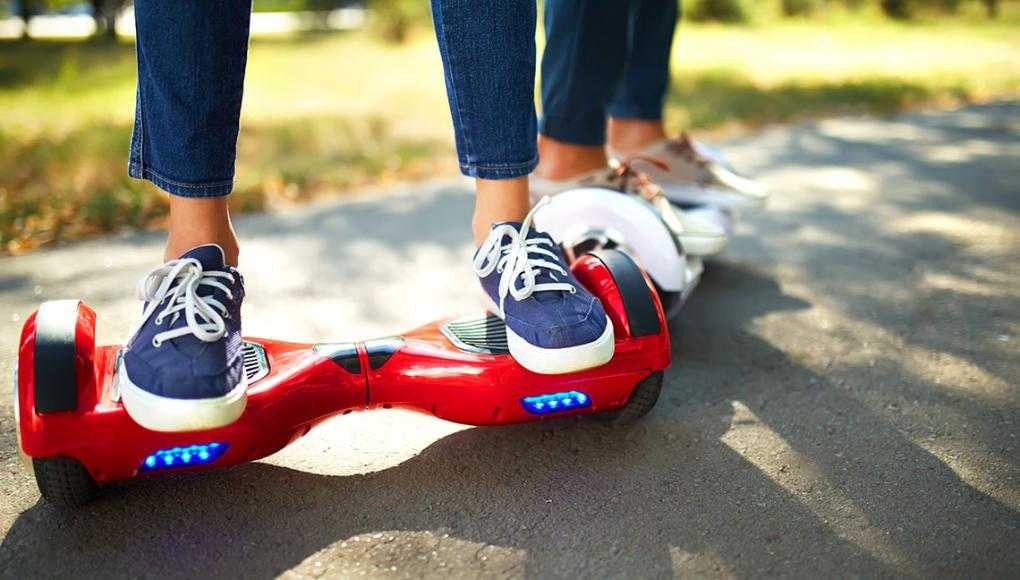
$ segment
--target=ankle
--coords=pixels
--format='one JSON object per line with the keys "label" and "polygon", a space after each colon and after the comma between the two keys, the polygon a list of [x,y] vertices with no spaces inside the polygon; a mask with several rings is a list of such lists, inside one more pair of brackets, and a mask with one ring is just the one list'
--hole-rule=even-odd
{"label": "ankle", "polygon": [[195,247],[208,244],[215,244],[222,247],[227,265],[237,266],[239,255],[239,243],[231,223],[226,198],[186,198],[178,196],[171,196],[170,203],[169,234],[164,255],[166,261],[173,260]]}
{"label": "ankle", "polygon": [[627,118],[610,118],[607,131],[609,147],[616,153],[622,155],[631,155],[639,153],[649,146],[667,138],[665,130],[661,119],[655,120]]}
{"label": "ankle", "polygon": [[609,164],[604,145],[580,145],[563,142],[540,134],[538,145],[540,162],[534,174],[545,179],[560,180],[569,179],[604,168]]}
{"label": "ankle", "polygon": [[503,180],[496,180],[476,179],[476,200],[472,226],[476,247],[481,245],[487,238],[493,224],[503,222],[518,222],[523,220],[530,210],[530,202],[528,184],[527,176],[518,178]]}

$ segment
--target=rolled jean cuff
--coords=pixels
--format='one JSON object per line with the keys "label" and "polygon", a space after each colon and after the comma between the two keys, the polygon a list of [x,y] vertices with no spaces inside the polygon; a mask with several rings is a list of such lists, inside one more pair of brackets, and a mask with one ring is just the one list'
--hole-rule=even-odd
{"label": "rolled jean cuff", "polygon": [[465,163],[460,162],[460,169],[463,175],[470,177],[491,180],[503,180],[516,178],[528,175],[537,167],[539,160],[537,154],[527,162],[512,164]]}
{"label": "rolled jean cuff", "polygon": [[663,106],[661,102],[659,103],[648,103],[644,104],[630,103],[618,103],[610,104],[607,110],[609,116],[614,118],[629,119],[650,120],[654,121],[663,119]]}
{"label": "rolled jean cuff", "polygon": [[577,145],[604,145],[606,141],[606,123],[604,115],[600,113],[587,117],[568,117],[543,116],[540,125],[541,134],[560,141]]}
{"label": "rolled jean cuff", "polygon": [[161,175],[150,168],[144,167],[139,163],[133,162],[129,164],[128,171],[129,176],[136,179],[146,180],[165,192],[176,196],[194,198],[203,198],[222,197],[231,193],[234,184],[233,179],[200,183],[187,183],[174,180]]}

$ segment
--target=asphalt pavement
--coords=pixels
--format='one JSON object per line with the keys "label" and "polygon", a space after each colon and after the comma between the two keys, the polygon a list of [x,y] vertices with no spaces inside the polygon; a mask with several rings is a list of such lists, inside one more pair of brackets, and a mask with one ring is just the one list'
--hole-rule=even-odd
{"label": "asphalt pavement", "polygon": [[[83,298],[98,311],[101,342],[123,341],[140,312],[134,284],[161,256],[162,234],[145,233],[90,240],[0,261],[0,420],[0,577],[600,577],[1018,577],[1020,567],[1020,102],[882,118],[849,117],[771,129],[721,145],[739,168],[767,183],[776,193],[767,211],[743,217],[735,242],[708,267],[702,284],[671,327],[674,351],[661,400],[649,416],[630,429],[615,429],[583,419],[496,428],[468,428],[397,410],[355,414],[328,422],[291,447],[263,461],[209,473],[161,477],[119,485],[79,511],[62,511],[45,503],[18,458],[9,384],[21,322],[42,299]],[[482,306],[469,264],[471,191],[460,181],[369,193],[357,199],[237,219],[248,292],[243,319],[248,334],[307,341],[360,339],[393,333]]]}

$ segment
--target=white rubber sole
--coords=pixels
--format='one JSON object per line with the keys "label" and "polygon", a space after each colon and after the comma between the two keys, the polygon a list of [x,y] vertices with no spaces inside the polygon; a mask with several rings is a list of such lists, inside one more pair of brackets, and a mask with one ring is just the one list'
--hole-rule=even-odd
{"label": "white rubber sole", "polygon": [[121,400],[128,414],[136,423],[149,430],[161,432],[179,432],[204,430],[226,426],[237,420],[245,409],[247,398],[247,383],[245,375],[241,374],[241,383],[222,397],[199,399],[178,399],[159,396],[146,391],[131,382],[125,367],[118,369],[117,378]]}
{"label": "white rubber sole", "polygon": [[[596,340],[587,344],[555,349],[537,347],[523,339],[507,326],[506,330],[508,347],[511,356],[519,364],[530,371],[540,374],[562,374],[584,370],[605,364],[611,360],[615,351],[615,335],[612,323],[607,317],[606,328]],[[482,293],[489,306],[490,311],[502,320],[505,320],[504,315],[488,295]]]}
{"label": "white rubber sole", "polygon": [[542,348],[532,345],[514,333],[508,326],[506,330],[509,350],[512,357],[522,366],[530,371],[540,374],[564,374],[601,366],[612,359],[615,348],[615,337],[612,322],[607,320],[606,328],[602,335],[593,342],[587,344],[555,349]]}

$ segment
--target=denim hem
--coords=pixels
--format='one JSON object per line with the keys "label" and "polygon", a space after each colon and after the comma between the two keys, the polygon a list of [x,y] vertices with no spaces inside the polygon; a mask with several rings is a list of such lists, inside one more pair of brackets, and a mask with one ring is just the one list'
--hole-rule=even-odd
{"label": "denim hem", "polygon": [[594,146],[606,144],[606,123],[604,117],[587,119],[543,116],[541,121],[540,134],[560,141],[577,145],[589,145]]}
{"label": "denim hem", "polygon": [[185,183],[167,178],[149,168],[142,167],[139,163],[131,162],[129,166],[128,173],[130,177],[148,181],[167,193],[182,197],[200,198],[221,197],[230,194],[233,188],[233,179],[206,183]]}
{"label": "denim hem", "polygon": [[460,169],[463,175],[470,177],[493,180],[500,180],[511,179],[529,175],[535,168],[538,164],[538,159],[537,153],[532,159],[524,163],[506,164],[464,163],[460,163]]}

